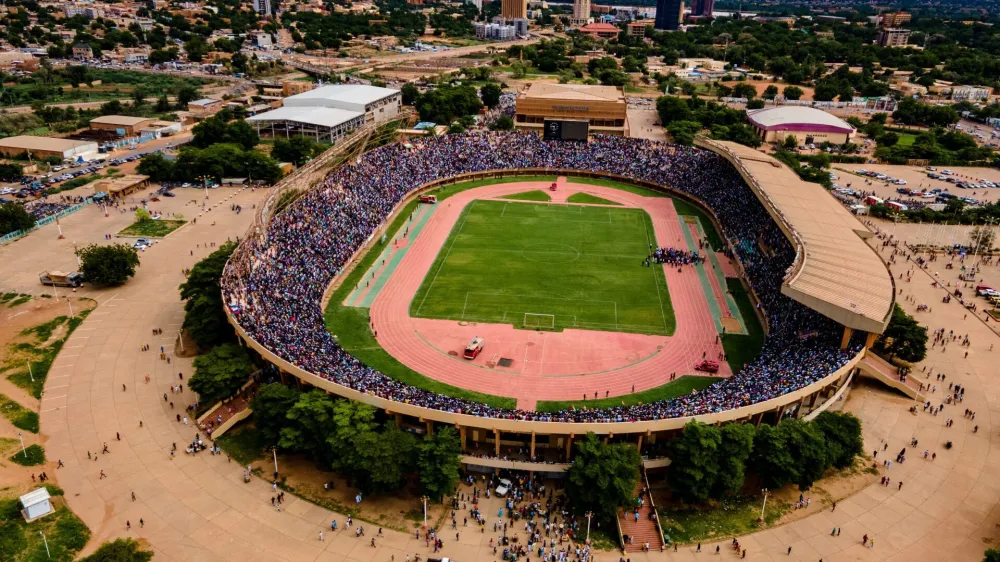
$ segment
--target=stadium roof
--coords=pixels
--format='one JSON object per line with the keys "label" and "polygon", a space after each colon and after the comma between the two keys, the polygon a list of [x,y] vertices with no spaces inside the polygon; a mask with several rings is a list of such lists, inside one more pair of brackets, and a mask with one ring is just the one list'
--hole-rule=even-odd
{"label": "stadium roof", "polygon": [[863,239],[873,234],[864,226],[821,186],[803,181],[789,168],[770,156],[740,144],[699,139],[699,145],[713,150],[732,160],[765,207],[796,247],[796,261],[782,284],[782,293],[848,327],[875,333],[884,331],[894,306],[895,289],[891,274],[879,256]]}
{"label": "stadium roof", "polygon": [[535,82],[522,92],[519,97],[539,99],[585,101],[608,101],[625,103],[625,97],[623,89],[613,86],[586,85],[580,84],[563,84]]}
{"label": "stadium roof", "polygon": [[93,145],[96,150],[96,143],[89,141],[80,141],[58,138],[21,135],[0,139],[0,147],[30,150],[53,151],[64,151],[89,145]]}
{"label": "stadium roof", "polygon": [[284,107],[249,117],[245,121],[256,123],[262,123],[278,121],[288,121],[317,126],[332,128],[363,116],[363,113],[341,109],[324,107]]}
{"label": "stadium roof", "polygon": [[303,106],[308,105],[323,105],[322,101],[356,104],[368,104],[399,93],[399,90],[366,85],[350,84],[342,85],[328,85],[285,98],[285,105]]}
{"label": "stadium roof", "polygon": [[843,133],[851,134],[856,131],[851,125],[831,114],[815,108],[803,106],[780,106],[748,111],[748,120],[754,125],[764,130],[801,131],[809,131]]}

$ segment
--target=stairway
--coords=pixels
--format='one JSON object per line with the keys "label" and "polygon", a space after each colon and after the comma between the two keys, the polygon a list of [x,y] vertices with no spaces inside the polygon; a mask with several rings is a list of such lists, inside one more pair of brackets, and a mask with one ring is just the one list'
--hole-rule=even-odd
{"label": "stairway", "polygon": [[[656,521],[650,519],[650,514],[653,510],[650,506],[650,500],[647,494],[644,498],[643,507],[639,509],[639,517],[637,522],[633,510],[619,512],[619,522],[622,534],[633,538],[632,544],[625,544],[625,551],[629,553],[641,551],[645,542],[649,543],[651,551],[658,552],[662,544],[662,537]],[[645,479],[641,478],[633,495],[637,497],[641,496]]]}

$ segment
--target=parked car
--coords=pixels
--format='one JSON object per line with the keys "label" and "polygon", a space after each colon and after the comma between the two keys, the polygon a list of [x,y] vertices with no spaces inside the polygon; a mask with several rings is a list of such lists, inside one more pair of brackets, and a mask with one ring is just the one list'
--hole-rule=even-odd
{"label": "parked car", "polygon": [[507,479],[501,479],[500,482],[495,491],[497,497],[505,497],[509,492],[512,485],[511,481]]}

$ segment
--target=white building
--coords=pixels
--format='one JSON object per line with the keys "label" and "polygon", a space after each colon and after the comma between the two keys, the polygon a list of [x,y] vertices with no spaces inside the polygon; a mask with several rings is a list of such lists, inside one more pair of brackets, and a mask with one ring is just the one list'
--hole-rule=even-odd
{"label": "white building", "polygon": [[286,138],[298,135],[312,136],[318,140],[333,142],[366,123],[380,123],[393,118],[400,113],[401,105],[401,94],[399,90],[363,85],[330,85],[308,91],[284,99],[284,107],[255,115],[246,119],[260,132],[267,131],[273,136],[279,136],[283,133]]}
{"label": "white building", "polygon": [[477,39],[499,41],[511,41],[517,38],[517,31],[515,26],[496,23],[476,23],[475,26]]}
{"label": "white building", "polygon": [[967,86],[957,86],[952,88],[951,93],[951,99],[954,101],[987,101],[992,92],[992,89],[987,87]]}
{"label": "white building", "polygon": [[67,18],[69,18],[80,15],[84,16],[89,19],[104,18],[104,10],[98,7],[85,4],[66,4],[64,7],[64,12]]}
{"label": "white building", "polygon": [[30,522],[54,512],[47,489],[43,487],[35,490],[24,495],[20,496],[19,500],[23,508],[22,513],[26,521]]}

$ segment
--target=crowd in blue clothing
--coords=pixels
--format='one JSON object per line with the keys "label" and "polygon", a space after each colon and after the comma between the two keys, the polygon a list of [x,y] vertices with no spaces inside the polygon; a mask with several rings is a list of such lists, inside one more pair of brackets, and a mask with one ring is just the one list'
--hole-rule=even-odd
{"label": "crowd in blue clothing", "polygon": [[[249,336],[279,356],[301,368],[358,391],[428,408],[477,416],[557,422],[611,422],[659,419],[719,412],[767,400],[809,385],[844,365],[854,353],[839,350],[839,330],[833,322],[779,293],[781,283],[794,259],[794,249],[732,165],[710,151],[632,138],[597,136],[589,143],[548,142],[529,132],[495,132],[426,139],[410,145],[390,144],[363,154],[353,163],[340,168],[269,223],[265,235],[245,240],[222,276],[226,301]],[[408,193],[425,183],[463,173],[514,168],[541,168],[609,173],[670,187],[702,201],[715,212],[769,321],[770,331],[759,357],[731,377],[688,395],[658,402],[601,409],[576,408],[554,413],[503,409],[416,388],[393,379],[365,365],[340,347],[324,325],[321,299],[325,288]]]}
{"label": "crowd in blue clothing", "polygon": [[684,250],[668,247],[654,248],[648,259],[653,263],[660,264],[681,265],[696,264],[704,261],[704,257],[697,251]]}

